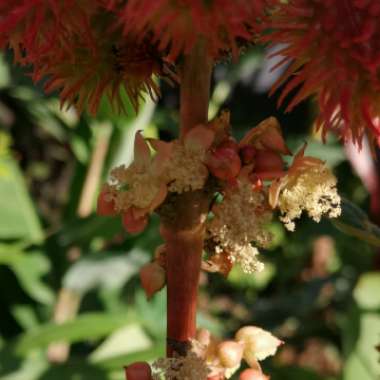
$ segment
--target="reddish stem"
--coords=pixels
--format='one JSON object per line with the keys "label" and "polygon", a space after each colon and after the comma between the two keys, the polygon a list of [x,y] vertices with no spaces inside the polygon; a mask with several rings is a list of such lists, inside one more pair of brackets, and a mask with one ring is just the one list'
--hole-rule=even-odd
{"label": "reddish stem", "polygon": [[[196,329],[196,316],[197,296],[204,237],[204,227],[203,223],[208,209],[208,197],[201,191],[184,193],[177,196],[173,200],[171,216],[162,219],[161,233],[166,243],[167,291],[168,295],[167,306],[167,356],[172,356],[174,352],[184,355],[189,347],[189,340],[194,337]],[[207,122],[210,80],[212,68],[212,62],[208,56],[203,42],[199,41],[190,54],[184,57],[181,79],[181,134],[182,138],[192,127]]]}

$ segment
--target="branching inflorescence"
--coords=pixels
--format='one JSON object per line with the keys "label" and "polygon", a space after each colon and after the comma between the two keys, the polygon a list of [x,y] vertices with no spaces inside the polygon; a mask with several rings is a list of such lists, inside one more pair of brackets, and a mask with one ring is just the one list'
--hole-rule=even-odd
{"label": "branching inflorescence", "polygon": [[[126,94],[136,111],[145,93],[155,101],[160,94],[158,79],[181,85],[181,138],[170,142],[144,138],[139,131],[135,136],[134,159],[129,167],[122,166],[112,169],[110,182],[104,185],[98,199],[97,210],[99,215],[121,215],[123,225],[128,232],[137,233],[144,230],[152,213],[157,212],[161,218],[161,231],[166,243],[157,248],[154,260],[140,270],[141,283],[150,298],[170,280],[171,302],[178,296],[181,306],[171,305],[168,326],[176,335],[167,337],[178,346],[191,342],[190,349],[172,355],[172,348],[167,349],[172,358],[158,360],[154,366],[156,378],[179,379],[221,379],[231,376],[244,359],[251,368],[240,379],[265,378],[257,361],[275,353],[280,341],[260,328],[251,326],[239,330],[234,340],[221,342],[203,329],[195,334],[196,291],[200,268],[227,276],[236,263],[246,272],[254,273],[264,269],[257,249],[269,247],[272,238],[267,225],[277,217],[287,229],[294,230],[296,221],[304,212],[318,223],[324,214],[332,218],[340,215],[340,199],[336,179],[323,161],[305,155],[306,145],[294,157],[289,166],[285,165],[284,156],[291,155],[276,119],[268,118],[252,129],[238,142],[232,137],[229,113],[225,112],[213,120],[207,121],[208,90],[212,64],[225,57],[237,58],[248,45],[258,41],[282,46],[276,54],[284,57],[279,65],[288,65],[285,72],[275,85],[273,91],[285,83],[280,103],[292,90],[299,90],[288,106],[288,110],[310,95],[317,95],[321,111],[316,124],[324,131],[335,130],[346,140],[352,140],[359,145],[366,134],[375,145],[380,135],[379,26],[380,5],[377,0],[108,0],[17,0],[0,2],[0,47],[11,48],[16,62],[31,69],[34,82],[44,81],[46,92],[59,92],[62,105],[74,106],[80,112],[85,109],[95,114],[103,98],[107,96],[117,112],[125,109],[123,99]],[[130,380],[137,377],[131,373],[144,373],[140,380],[152,379],[148,364],[138,363],[125,370]],[[174,273],[177,262],[191,266]],[[180,218],[188,218],[189,222],[176,226]],[[190,316],[179,315],[188,300],[186,311]],[[180,283],[182,294],[174,292]],[[184,322],[177,325],[176,318]]]}
{"label": "branching inflorescence", "polygon": [[238,143],[230,134],[229,116],[227,112],[205,125],[200,125],[194,128],[184,137],[183,141],[177,140],[168,143],[153,139],[145,139],[137,132],[135,143],[135,159],[129,167],[122,166],[114,169],[111,173],[111,181],[104,186],[98,201],[98,213],[102,215],[114,215],[120,212],[126,230],[133,233],[142,231],[147,224],[149,215],[170,200],[172,194],[201,190],[212,193],[216,200],[210,202],[209,215],[206,222],[206,231],[205,250],[210,257],[203,266],[211,271],[220,271],[227,275],[226,269],[236,262],[240,264],[245,272],[252,273],[263,269],[263,265],[257,258],[258,252],[256,246],[266,248],[271,243],[271,233],[266,229],[274,214],[275,210],[279,211],[280,218],[288,229],[294,230],[294,220],[299,218],[304,210],[312,219],[319,222],[322,216],[337,217],[340,213],[340,199],[337,193],[335,177],[321,160],[303,155],[305,147],[298,152],[289,168],[285,168],[282,156],[290,153],[283,140],[279,126],[275,118],[269,118],[253,129]]}

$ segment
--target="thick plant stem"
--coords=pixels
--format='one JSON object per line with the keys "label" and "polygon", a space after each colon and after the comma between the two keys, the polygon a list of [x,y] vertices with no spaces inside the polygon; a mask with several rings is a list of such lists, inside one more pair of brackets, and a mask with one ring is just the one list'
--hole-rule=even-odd
{"label": "thick plant stem", "polygon": [[[181,355],[185,354],[189,345],[189,340],[194,337],[196,329],[196,313],[198,288],[204,237],[204,223],[208,208],[208,195],[201,191],[179,194],[173,198],[171,216],[162,219],[161,232],[166,244],[167,291],[168,295],[167,314],[167,355],[171,356],[176,352]],[[207,122],[209,91],[212,65],[203,43],[199,41],[189,55],[184,58],[181,79],[181,136],[183,137],[190,129],[199,124]]]}
{"label": "thick plant stem", "polygon": [[213,62],[208,55],[204,45],[203,41],[199,41],[195,46],[190,54],[184,57],[184,62],[182,66],[181,81],[180,104],[181,130],[181,137],[197,124],[201,124],[207,122],[212,66]]}

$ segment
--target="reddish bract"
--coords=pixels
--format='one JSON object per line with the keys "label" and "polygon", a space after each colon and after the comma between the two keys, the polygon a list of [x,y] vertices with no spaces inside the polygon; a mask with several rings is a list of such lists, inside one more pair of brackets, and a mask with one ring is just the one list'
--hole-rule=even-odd
{"label": "reddish bract", "polygon": [[109,195],[105,192],[101,192],[98,197],[97,204],[97,214],[101,216],[111,216],[116,215],[117,212],[115,210],[115,205],[113,200],[109,198]]}
{"label": "reddish bract", "polygon": [[165,286],[166,282],[166,273],[162,266],[155,262],[150,263],[146,264],[141,268],[140,273],[140,280],[143,288],[146,294],[148,299],[152,297],[156,292],[160,290]]}
{"label": "reddish bract", "polygon": [[270,173],[271,172],[279,172],[283,170],[284,164],[281,155],[272,151],[258,151],[255,158],[254,163],[254,171],[258,176],[260,172]]}
{"label": "reddish bract", "polygon": [[241,167],[241,163],[240,158],[236,151],[232,149],[228,148],[218,148],[210,153],[207,159],[206,164],[208,168],[212,175],[220,179],[225,180],[230,180],[234,178],[239,174]]}
{"label": "reddish bract", "polygon": [[133,211],[134,210],[130,209],[129,210],[122,214],[122,223],[127,232],[131,233],[132,234],[136,234],[142,232],[146,227],[148,223],[148,216],[144,216],[137,218],[134,216]]}

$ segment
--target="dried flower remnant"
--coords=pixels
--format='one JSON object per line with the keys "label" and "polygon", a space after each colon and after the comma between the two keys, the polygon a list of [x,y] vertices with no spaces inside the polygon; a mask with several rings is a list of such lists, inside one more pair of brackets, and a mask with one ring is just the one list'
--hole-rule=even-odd
{"label": "dried flower remnant", "polygon": [[203,359],[190,350],[184,357],[179,356],[171,358],[161,358],[155,361],[152,366],[154,370],[153,380],[158,380],[207,380],[209,371]]}
{"label": "dried flower remnant", "polygon": [[292,110],[294,106],[310,95],[317,94],[320,114],[317,120],[317,127],[322,128],[324,136],[328,130],[336,130],[346,141],[351,139],[360,146],[363,135],[367,134],[374,143],[380,138],[379,118],[380,114],[380,26],[378,19],[380,12],[380,3],[376,0],[342,0],[338,1],[326,0],[292,0],[285,2],[276,0],[277,5],[273,10],[271,19],[266,26],[273,31],[264,36],[263,40],[272,44],[278,43],[284,46],[276,53],[284,58],[279,65],[290,63],[284,74],[274,87],[273,91],[287,82],[280,98],[280,104],[290,92],[299,86],[298,92],[287,107],[287,111]]}
{"label": "dried flower remnant", "polygon": [[305,146],[296,156],[287,174],[283,177],[274,181],[271,185],[269,192],[269,202],[273,208],[277,207],[282,213],[281,219],[284,223],[287,229],[293,231],[295,227],[294,219],[300,218],[301,214],[305,210],[314,221],[319,222],[324,214],[332,218],[338,217],[341,213],[340,202],[341,201],[336,189],[337,180],[330,170],[325,166],[324,162],[318,159],[304,156]]}
{"label": "dried flower remnant", "polygon": [[200,36],[207,42],[209,54],[216,58],[222,52],[231,51],[235,57],[239,52],[239,43],[251,41],[255,32],[257,32],[259,25],[257,20],[264,15],[264,0],[239,0],[235,1],[223,0],[213,0],[209,1],[199,0],[129,0],[122,15],[126,34],[136,31],[141,35],[152,32],[161,51],[169,53],[174,59],[182,53],[188,53]]}

